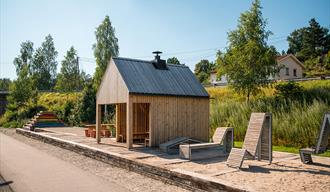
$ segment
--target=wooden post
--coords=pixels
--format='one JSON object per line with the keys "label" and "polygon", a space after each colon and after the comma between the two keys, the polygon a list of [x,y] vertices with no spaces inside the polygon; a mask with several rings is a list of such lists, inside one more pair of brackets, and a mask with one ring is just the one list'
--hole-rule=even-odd
{"label": "wooden post", "polygon": [[120,132],[119,134],[120,128],[120,113],[119,109],[120,111],[120,107],[119,105],[121,104],[116,104],[116,139],[117,143],[119,140],[119,136]]}
{"label": "wooden post", "polygon": [[96,137],[97,143],[100,143],[101,141],[100,135],[101,121],[101,105],[97,104],[96,107]]}
{"label": "wooden post", "polygon": [[126,124],[126,141],[128,150],[133,148],[133,103],[130,97],[131,96],[128,96],[127,105],[126,103],[127,108],[126,113],[127,111],[126,119],[127,123]]}
{"label": "wooden post", "polygon": [[269,116],[269,127],[268,125],[269,133],[269,164],[273,163],[272,162],[272,114],[270,113],[266,114]]}

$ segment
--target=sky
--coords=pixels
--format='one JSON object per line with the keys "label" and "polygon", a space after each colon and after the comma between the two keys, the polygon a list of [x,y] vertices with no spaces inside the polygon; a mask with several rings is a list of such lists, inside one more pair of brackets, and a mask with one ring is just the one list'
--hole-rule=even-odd
{"label": "sky", "polygon": [[[11,0],[0,0],[0,78],[16,79],[16,75],[13,60],[19,53],[21,43],[27,40],[34,42],[34,49],[38,48],[46,35],[51,34],[54,39],[55,47],[59,54],[57,58],[59,72],[61,61],[69,48],[73,45],[81,58],[80,63],[80,68],[89,74],[93,74],[95,65],[92,46],[95,42],[95,29],[101,23],[105,16],[109,16],[116,33],[119,43],[119,52],[121,57],[135,58],[147,60],[153,60],[153,51],[158,50],[163,51],[162,58],[166,59],[174,56],[193,70],[196,63],[202,59],[214,61],[217,50],[224,50],[228,44],[227,33],[236,29],[240,14],[250,8],[252,0],[137,0]],[[268,45],[274,45],[279,52],[288,48],[286,37],[295,29],[307,26],[310,19],[315,17],[322,27],[330,28],[330,0],[261,0],[263,17],[267,20],[267,28],[274,34],[269,38]]]}

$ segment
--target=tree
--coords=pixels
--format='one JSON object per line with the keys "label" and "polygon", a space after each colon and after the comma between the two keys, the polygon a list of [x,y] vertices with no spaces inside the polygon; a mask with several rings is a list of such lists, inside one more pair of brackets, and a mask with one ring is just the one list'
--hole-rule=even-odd
{"label": "tree", "polygon": [[249,101],[251,95],[256,94],[262,86],[267,86],[269,82],[269,76],[274,75],[278,71],[275,59],[277,53],[274,47],[268,46],[266,42],[271,32],[266,30],[266,22],[262,15],[260,1],[256,0],[252,3],[252,7],[247,11],[241,14],[237,29],[228,33],[229,46],[225,55],[221,58],[216,59],[224,62],[218,63],[218,67],[221,66],[222,73],[227,75],[229,84],[235,91],[246,95],[247,101]]}
{"label": "tree", "polygon": [[10,106],[15,106],[11,108],[16,108],[16,109],[22,106],[25,106],[30,99],[32,99],[33,95],[33,84],[32,80],[29,75],[29,70],[27,65],[23,65],[19,73],[17,80],[13,82],[10,86],[9,91],[8,101],[10,104]]}
{"label": "tree", "polygon": [[312,59],[327,53],[330,49],[330,36],[329,31],[327,28],[321,27],[317,21],[313,18],[309,21],[309,26],[294,30],[288,37],[287,39],[289,43],[289,47],[288,52],[289,53],[295,54],[299,60],[303,61],[303,62],[309,59]]}
{"label": "tree", "polygon": [[8,91],[11,83],[12,83],[10,79],[8,78],[1,78],[0,81],[0,91]]}
{"label": "tree", "polygon": [[302,41],[303,43],[303,37],[306,32],[306,27],[299,29],[293,31],[287,38],[288,44],[289,42],[289,47],[287,53],[290,54],[295,54],[301,50],[302,50],[303,46]]}
{"label": "tree", "polygon": [[112,26],[110,21],[109,16],[106,16],[102,23],[98,26],[95,32],[96,40],[96,44],[93,45],[94,55],[96,59],[96,64],[97,66],[95,70],[93,87],[97,90],[101,82],[102,77],[106,69],[107,65],[110,60],[111,57],[117,57],[119,54],[118,40],[115,35],[115,30]]}
{"label": "tree", "polygon": [[57,63],[56,58],[58,54],[58,53],[55,49],[53,39],[51,35],[47,35],[44,42],[42,44],[36,51],[33,57],[33,61],[32,68],[33,79],[37,86],[38,90],[51,90],[53,87],[55,83],[56,75]]}
{"label": "tree", "polygon": [[179,60],[175,57],[172,57],[167,59],[167,63],[173,64],[177,64],[180,65],[181,64]]}
{"label": "tree", "polygon": [[93,87],[93,85],[92,83],[88,83],[85,87],[83,91],[83,95],[81,100],[78,104],[74,110],[78,111],[79,117],[77,117],[78,120],[82,122],[95,123],[96,109],[95,104],[96,106],[96,91]]}
{"label": "tree", "polygon": [[80,90],[81,89],[81,85],[83,80],[80,74],[78,64],[78,58],[77,53],[73,46],[67,51],[67,53],[62,62],[61,71],[57,76],[57,80],[55,88],[57,90],[67,92]]}
{"label": "tree", "polygon": [[34,49],[33,48],[33,43],[30,41],[26,41],[21,43],[20,55],[19,55],[15,58],[13,62],[16,68],[16,72],[17,76],[19,75],[21,70],[22,70],[23,66],[26,65],[28,66],[29,74],[30,72],[30,66],[32,61]]}
{"label": "tree", "polygon": [[210,73],[213,69],[214,68],[214,64],[205,59],[204,59],[195,65],[195,69],[194,71],[197,78],[202,83],[208,83],[208,78],[209,80]]}

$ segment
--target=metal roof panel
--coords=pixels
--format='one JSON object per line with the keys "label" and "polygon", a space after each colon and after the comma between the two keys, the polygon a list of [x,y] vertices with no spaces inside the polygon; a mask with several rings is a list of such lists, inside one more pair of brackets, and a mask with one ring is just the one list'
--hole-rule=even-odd
{"label": "metal roof panel", "polygon": [[159,95],[185,96],[200,97],[209,97],[207,92],[191,71],[188,66],[181,65],[167,64],[168,70],[160,70],[155,68],[151,61],[147,61],[125,58],[117,57],[112,59],[122,76],[127,86],[130,93],[142,94]]}

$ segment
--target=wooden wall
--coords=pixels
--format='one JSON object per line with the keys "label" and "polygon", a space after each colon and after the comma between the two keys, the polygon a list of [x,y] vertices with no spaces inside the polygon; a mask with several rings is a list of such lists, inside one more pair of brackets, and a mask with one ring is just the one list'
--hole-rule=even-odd
{"label": "wooden wall", "polygon": [[[149,104],[145,103],[134,103],[133,106],[133,138],[143,138],[142,132],[143,133],[147,133],[149,130]],[[118,110],[116,114],[118,116],[117,120],[117,124],[116,126],[118,135],[123,135],[126,139],[126,115],[127,117],[126,110],[126,104],[124,103],[122,104],[118,104],[117,106],[117,110]],[[117,141],[121,141],[119,137],[117,136]]]}
{"label": "wooden wall", "polygon": [[112,59],[111,59],[109,63],[105,73],[103,76],[102,81],[98,90],[97,95],[97,104],[108,104],[127,103],[128,89],[125,84],[123,79],[120,74],[117,68]]}
{"label": "wooden wall", "polygon": [[209,99],[207,98],[180,97],[168,96],[156,96],[134,95],[130,95],[129,98],[131,102],[136,103],[150,103],[150,118],[149,116],[150,130],[150,142],[151,146],[157,146],[160,144],[177,137],[184,136],[191,137],[203,141],[208,141],[209,131]]}

